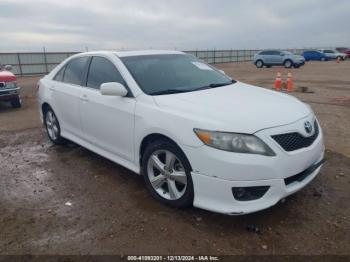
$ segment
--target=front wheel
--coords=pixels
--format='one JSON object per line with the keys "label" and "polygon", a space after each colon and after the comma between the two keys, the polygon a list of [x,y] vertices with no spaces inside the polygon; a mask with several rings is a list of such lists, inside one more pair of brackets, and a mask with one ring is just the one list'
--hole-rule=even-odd
{"label": "front wheel", "polygon": [[287,68],[291,68],[293,66],[293,62],[290,60],[286,60],[284,63],[284,67]]}
{"label": "front wheel", "polygon": [[12,107],[15,108],[19,108],[23,105],[22,104],[20,97],[18,97],[10,101]]}
{"label": "front wheel", "polygon": [[45,127],[49,138],[54,144],[64,144],[66,141],[61,135],[60,125],[58,120],[55,114],[51,108],[48,108],[44,114],[45,123]]}
{"label": "front wheel", "polygon": [[149,145],[146,150],[142,159],[142,171],[147,189],[154,198],[163,203],[176,208],[184,208],[192,205],[194,196],[193,184],[191,176],[191,167],[186,157],[180,148],[174,143],[165,140],[161,140]]}

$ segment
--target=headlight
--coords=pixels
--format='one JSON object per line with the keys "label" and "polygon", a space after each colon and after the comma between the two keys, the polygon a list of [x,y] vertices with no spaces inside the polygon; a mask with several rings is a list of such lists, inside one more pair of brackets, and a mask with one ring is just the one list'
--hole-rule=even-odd
{"label": "headlight", "polygon": [[275,154],[270,147],[264,143],[261,139],[253,135],[242,134],[236,133],[230,133],[224,132],[210,131],[198,129],[194,129],[194,131],[200,140],[205,144],[212,147],[222,150],[239,153],[257,154],[269,156],[275,156]]}
{"label": "headlight", "polygon": [[17,86],[17,85],[16,81],[12,81],[14,82],[6,82],[6,88],[16,88]]}

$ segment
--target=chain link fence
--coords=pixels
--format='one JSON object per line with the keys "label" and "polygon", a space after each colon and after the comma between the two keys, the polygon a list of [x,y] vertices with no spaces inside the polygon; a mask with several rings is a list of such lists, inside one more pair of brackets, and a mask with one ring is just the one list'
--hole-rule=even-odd
{"label": "chain link fence", "polygon": [[[78,52],[33,52],[29,53],[0,53],[0,64],[8,65],[12,65],[12,72],[17,75],[24,75],[45,74],[49,73],[52,69],[68,57],[77,53]],[[203,50],[183,51],[189,54],[193,55],[211,64],[222,63],[245,62],[252,61],[254,54],[261,50],[255,49],[257,50]],[[302,53],[305,49],[293,49],[288,51],[298,54]]]}

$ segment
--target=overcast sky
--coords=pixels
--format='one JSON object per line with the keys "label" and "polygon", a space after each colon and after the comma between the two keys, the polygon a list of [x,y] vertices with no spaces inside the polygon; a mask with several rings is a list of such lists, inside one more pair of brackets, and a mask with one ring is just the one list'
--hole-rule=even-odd
{"label": "overcast sky", "polygon": [[0,52],[9,51],[40,51],[44,45],[48,51],[64,51],[69,50],[80,51],[88,47],[89,50],[106,49],[179,49],[184,50],[197,49],[216,49],[271,48],[323,47],[350,46],[350,0],[295,0],[291,1],[281,0],[185,0],[89,0],[58,0],[54,1],[44,0],[0,0]]}

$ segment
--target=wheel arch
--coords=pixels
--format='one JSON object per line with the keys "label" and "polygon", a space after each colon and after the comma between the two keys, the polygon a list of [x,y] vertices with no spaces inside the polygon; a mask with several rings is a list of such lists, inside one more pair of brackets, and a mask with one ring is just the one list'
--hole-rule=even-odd
{"label": "wheel arch", "polygon": [[46,102],[44,102],[41,106],[41,108],[43,116],[44,116],[47,110],[51,108],[52,110],[52,107]]}
{"label": "wheel arch", "polygon": [[142,158],[147,147],[147,146],[153,142],[163,140],[163,141],[167,141],[175,145],[180,149],[187,159],[190,165],[188,158],[185,153],[177,142],[173,141],[175,140],[166,135],[159,133],[152,133],[147,135],[142,139],[142,140],[139,146],[138,151],[139,162],[140,168],[142,165]]}

